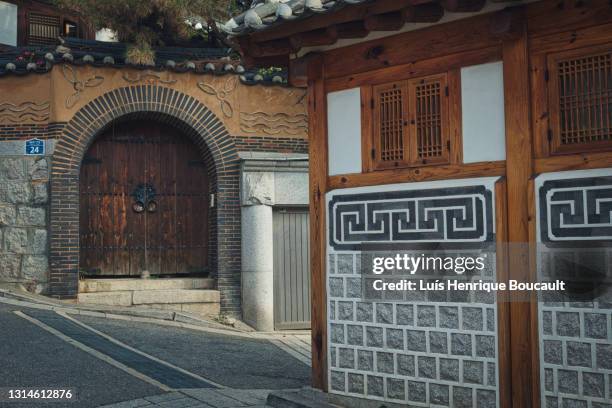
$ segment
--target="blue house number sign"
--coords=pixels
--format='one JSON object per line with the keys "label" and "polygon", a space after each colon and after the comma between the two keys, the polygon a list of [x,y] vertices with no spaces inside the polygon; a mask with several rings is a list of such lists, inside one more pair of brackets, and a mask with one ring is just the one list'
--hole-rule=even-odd
{"label": "blue house number sign", "polygon": [[44,155],[45,153],[45,144],[43,140],[38,139],[34,138],[34,139],[27,140],[25,143],[25,155]]}

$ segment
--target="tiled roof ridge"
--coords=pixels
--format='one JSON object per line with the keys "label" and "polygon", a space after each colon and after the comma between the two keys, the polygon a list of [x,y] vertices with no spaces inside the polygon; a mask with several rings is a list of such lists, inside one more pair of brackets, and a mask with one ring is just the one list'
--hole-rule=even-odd
{"label": "tiled roof ridge", "polygon": [[[287,85],[287,75],[285,71],[274,70],[268,75],[257,70],[247,70],[242,64],[240,60],[231,60],[228,51],[224,57],[218,49],[165,47],[159,47],[154,50],[162,54],[162,58],[157,58],[159,62],[154,65],[142,65],[126,63],[124,55],[127,44],[75,39],[63,39],[63,45],[40,47],[6,47],[0,54],[0,77],[8,75],[46,74],[56,65],[62,63],[78,66],[128,68],[158,72],[167,71],[181,73],[192,72],[196,74],[223,75],[239,75],[241,82],[247,85]],[[179,58],[189,54],[197,59]],[[165,58],[174,55],[178,56],[178,60]],[[213,49],[212,55],[207,55]]]}

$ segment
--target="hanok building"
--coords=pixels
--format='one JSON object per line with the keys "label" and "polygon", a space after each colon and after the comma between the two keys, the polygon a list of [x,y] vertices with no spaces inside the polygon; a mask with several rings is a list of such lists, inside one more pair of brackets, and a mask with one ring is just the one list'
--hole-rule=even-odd
{"label": "hanok building", "polygon": [[[578,302],[536,300],[534,292],[520,302],[506,302],[506,296],[476,298],[469,292],[464,303],[406,293],[401,298],[372,300],[362,286],[363,252],[444,248],[457,250],[467,245],[498,248],[488,280],[531,282],[542,273],[569,268],[577,279],[594,271],[609,271],[612,232],[612,8],[609,1],[548,0],[528,2],[453,0],[337,0],[286,1],[262,3],[229,21],[225,28],[240,44],[249,63],[289,66],[291,85],[308,87],[310,162],[310,194],[313,363],[314,385],[333,394],[407,406],[496,407],[611,407],[612,395],[612,309],[604,297]],[[582,261],[572,250],[580,246],[593,249]],[[354,401],[348,406],[366,406]],[[540,251],[551,251],[546,259]]]}
{"label": "hanok building", "polygon": [[[136,66],[125,63],[126,44],[65,37],[61,45],[49,38],[49,44],[8,43],[0,56],[0,282],[18,284],[53,297],[122,306],[132,305],[210,315],[236,315],[260,330],[309,327],[308,223],[306,90],[287,86],[286,73],[273,69],[248,71],[224,49],[182,48],[156,48],[156,66]],[[2,10],[14,10],[3,22],[1,39],[33,39],[20,31],[22,14],[36,32],[57,34],[64,17],[54,14],[38,27],[33,15],[52,11],[22,12],[21,8],[38,2],[0,3]],[[140,280],[147,275],[158,279]]]}

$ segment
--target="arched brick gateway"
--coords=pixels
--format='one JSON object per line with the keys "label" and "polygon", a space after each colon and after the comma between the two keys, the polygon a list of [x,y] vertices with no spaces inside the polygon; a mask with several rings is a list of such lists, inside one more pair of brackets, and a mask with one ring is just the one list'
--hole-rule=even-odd
{"label": "arched brick gateway", "polygon": [[127,118],[146,118],[167,123],[188,135],[200,149],[204,157],[208,156],[214,162],[216,181],[216,252],[216,275],[221,294],[221,311],[232,314],[240,314],[240,218],[239,195],[239,161],[234,142],[221,121],[205,106],[194,98],[172,89],[153,85],[143,85],[116,89],[93,100],[78,111],[67,124],[55,147],[51,171],[50,194],[50,266],[49,295],[60,298],[75,298],[78,291],[79,246],[79,174],[82,160],[87,150],[97,136],[115,121]]}

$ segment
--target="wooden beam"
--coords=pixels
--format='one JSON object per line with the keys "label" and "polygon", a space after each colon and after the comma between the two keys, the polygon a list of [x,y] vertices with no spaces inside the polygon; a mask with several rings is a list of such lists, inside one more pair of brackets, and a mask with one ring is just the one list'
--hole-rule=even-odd
{"label": "wooden beam", "polygon": [[607,168],[612,167],[612,152],[599,152],[595,153],[588,153],[568,155],[554,156],[538,159],[535,160],[535,165],[534,172],[537,174],[553,172],[588,169]]}
{"label": "wooden beam", "polygon": [[326,79],[350,76],[358,73],[410,63],[417,61],[484,48],[495,47],[501,45],[501,40],[490,35],[489,15],[480,15],[444,24],[437,24],[420,30],[407,32],[378,39],[363,42],[349,46],[326,51],[324,55]]}
{"label": "wooden beam", "polygon": [[448,11],[453,12],[475,12],[480,11],[484,6],[487,0],[441,0],[440,2],[443,7]]}
{"label": "wooden beam", "polygon": [[[508,228],[509,254],[509,278],[525,282],[530,281],[530,258],[528,245],[529,235],[528,191],[530,179],[533,173],[532,152],[532,136],[530,123],[530,97],[528,43],[526,28],[524,26],[521,37],[503,42],[503,60],[505,117],[508,211],[509,224]],[[510,303],[511,320],[510,325],[511,336],[510,340],[511,362],[512,406],[521,407],[530,407],[538,402],[538,393],[533,393],[533,383],[539,375],[535,375],[537,368],[533,366],[532,349],[532,342],[537,342],[537,334],[531,331],[532,320],[538,317],[532,315],[530,302],[515,300]]]}
{"label": "wooden beam", "polygon": [[423,181],[452,179],[476,177],[504,176],[506,171],[506,165],[504,161],[495,161],[493,162],[484,162],[461,165],[456,165],[452,164],[448,165],[424,166],[415,168],[393,169],[382,171],[375,171],[367,173],[360,173],[332,176],[328,177],[328,186],[329,190],[352,187],[372,186],[397,183]]}
{"label": "wooden beam", "polygon": [[430,3],[426,4],[408,7],[403,10],[404,20],[407,22],[419,23],[436,22],[442,18],[444,14],[444,9],[437,3]]}
{"label": "wooden beam", "polygon": [[394,31],[398,30],[405,24],[405,20],[402,11],[394,11],[396,12],[383,13],[385,14],[372,15],[365,18],[364,26],[370,31]]}
{"label": "wooden beam", "polygon": [[295,48],[291,41],[287,38],[283,38],[266,42],[255,42],[251,41],[249,47],[248,51],[250,55],[257,58],[275,56],[284,55],[288,55],[296,52],[299,48]]}
{"label": "wooden beam", "polygon": [[490,22],[490,34],[498,38],[508,40],[521,34],[522,28],[525,23],[524,7],[522,5],[517,7],[510,7],[496,12],[491,15]]}
{"label": "wooden beam", "polygon": [[343,39],[349,39],[362,38],[368,35],[370,31],[368,29],[362,19],[357,21],[349,22],[336,25],[337,34],[338,38]]}
{"label": "wooden beam", "polygon": [[322,59],[320,55],[312,57],[307,67],[308,88],[309,146],[309,153],[310,235],[311,304],[312,362],[312,386],[327,391],[327,332],[326,253],[325,194],[327,190],[328,161],[327,156],[327,111]]}
{"label": "wooden beam", "polygon": [[334,44],[338,38],[338,34],[335,26],[331,26],[326,28],[314,30],[302,33],[295,34],[289,37],[296,48],[300,48],[296,46],[298,45],[301,47],[324,46]]}

